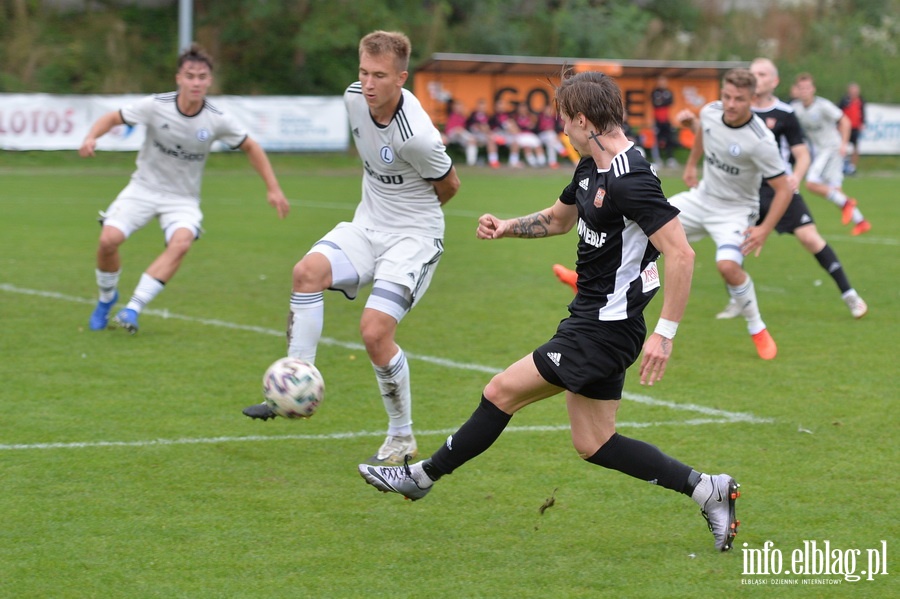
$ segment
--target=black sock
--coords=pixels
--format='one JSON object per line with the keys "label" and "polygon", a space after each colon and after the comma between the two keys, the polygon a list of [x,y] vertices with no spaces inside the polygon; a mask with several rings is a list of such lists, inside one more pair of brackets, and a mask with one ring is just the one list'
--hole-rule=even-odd
{"label": "black sock", "polygon": [[825,269],[834,280],[843,294],[852,288],[844,272],[840,262],[832,248],[827,244],[819,253],[815,254],[815,257],[824,270]]}
{"label": "black sock", "polygon": [[492,403],[482,396],[480,404],[467,421],[460,427],[456,433],[450,436],[443,446],[434,453],[430,459],[423,464],[424,471],[435,481],[442,475],[451,473],[466,462],[474,458],[489,448],[503,431],[512,417],[498,408]]}
{"label": "black sock", "polygon": [[699,474],[690,467],[666,455],[653,445],[615,433],[595,454],[587,458],[588,462],[607,468],[616,470],[631,476],[690,496],[699,480]]}

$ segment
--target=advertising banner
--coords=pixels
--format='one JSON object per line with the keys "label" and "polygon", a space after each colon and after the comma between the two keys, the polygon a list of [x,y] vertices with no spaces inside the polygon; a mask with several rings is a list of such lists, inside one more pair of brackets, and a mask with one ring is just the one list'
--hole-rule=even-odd
{"label": "advertising banner", "polygon": [[[346,151],[349,146],[349,133],[345,108],[341,97],[284,96],[243,97],[239,96],[210,96],[209,101],[219,109],[237,119],[266,151],[304,152],[309,151]],[[0,150],[77,150],[90,127],[98,117],[107,112],[120,109],[143,95],[90,95],[0,94]],[[136,151],[144,140],[144,128],[139,125],[135,127],[118,126],[98,140],[97,149],[103,151]]]}

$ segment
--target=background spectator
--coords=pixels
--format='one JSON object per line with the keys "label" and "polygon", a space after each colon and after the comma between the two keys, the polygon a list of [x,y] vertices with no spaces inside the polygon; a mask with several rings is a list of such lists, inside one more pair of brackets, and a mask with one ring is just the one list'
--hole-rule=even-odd
{"label": "background spectator", "polygon": [[860,88],[857,83],[852,82],[848,85],[847,92],[840,101],[839,106],[850,121],[851,129],[849,141],[852,145],[852,153],[848,160],[845,157],[844,170],[845,174],[851,175],[856,173],[858,164],[859,154],[858,140],[861,133],[865,126],[865,101],[860,94]]}

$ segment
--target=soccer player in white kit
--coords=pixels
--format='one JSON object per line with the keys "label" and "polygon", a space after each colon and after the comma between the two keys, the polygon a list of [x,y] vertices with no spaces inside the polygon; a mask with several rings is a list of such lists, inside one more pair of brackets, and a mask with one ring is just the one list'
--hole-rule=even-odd
{"label": "soccer player in white kit", "polygon": [[[671,197],[669,201],[681,211],[679,217],[691,242],[709,235],[716,244],[716,265],[727,286],[730,295],[740,306],[759,356],[766,360],[776,358],[777,347],[761,316],[752,279],[742,267],[744,256],[752,252],[757,255],[787,208],[793,193],[773,134],[750,108],[756,84],[755,78],[748,69],[731,69],[723,78],[721,99],[703,106],[699,115],[700,125],[684,171],[684,181],[691,189]],[[756,223],[759,213],[759,187],[764,178],[775,191],[770,210],[762,222]],[[702,154],[705,158],[703,180],[698,183],[696,166]]]}
{"label": "soccer player in white kit", "polygon": [[266,184],[268,202],[277,209],[280,219],[288,214],[289,206],[264,150],[243,128],[207,100],[206,95],[212,81],[212,60],[199,45],[194,44],[179,56],[176,77],[178,91],[149,96],[121,109],[104,114],[92,126],[78,151],[82,157],[94,156],[97,140],[116,126],[142,124],[146,126],[146,137],[136,159],[137,167],[129,183],[101,216],[102,227],[97,254],[96,279],[99,290],[99,300],[89,322],[90,330],[102,330],[107,328],[110,311],[119,299],[118,286],[121,270],[119,247],[133,233],[157,218],[165,236],[166,248],[144,272],[129,302],[113,319],[111,324],[135,334],[138,329],[138,316],[145,306],[160,293],[179,268],[184,257],[201,232],[200,190],[204,167],[213,142],[218,140],[233,149],[240,148]]}
{"label": "soccer player in white kit", "polygon": [[[399,464],[418,453],[412,429],[410,378],[406,355],[394,340],[398,324],[426,291],[443,251],[444,220],[442,206],[454,196],[461,184],[438,131],[414,94],[402,88],[407,79],[411,44],[403,33],[376,31],[363,37],[359,47],[359,80],[348,87],[344,95],[352,134],[363,165],[362,198],[351,223],[341,222],[327,234],[294,266],[288,330],[288,355],[314,362],[324,322],[324,290],[340,290],[348,299],[354,299],[362,286],[373,284],[359,324],[362,338],[373,367],[389,421],[386,440],[369,461],[382,464]],[[244,408],[245,416],[266,420],[275,416],[264,402]]]}
{"label": "soccer player in white kit", "polygon": [[816,95],[816,90],[812,76],[807,73],[801,73],[796,78],[795,84],[798,98],[791,103],[796,115],[810,143],[813,159],[806,176],[806,186],[809,191],[827,199],[840,208],[842,212],[842,224],[854,224],[851,234],[856,236],[867,232],[872,228],[859,209],[857,200],[846,196],[842,190],[844,157],[846,156],[851,130],[849,118],[831,101]]}

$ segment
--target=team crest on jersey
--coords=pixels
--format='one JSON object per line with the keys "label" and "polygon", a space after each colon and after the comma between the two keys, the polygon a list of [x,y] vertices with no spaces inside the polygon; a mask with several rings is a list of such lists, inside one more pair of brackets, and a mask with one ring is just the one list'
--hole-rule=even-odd
{"label": "team crest on jersey", "polygon": [[735,157],[739,156],[742,152],[741,148],[739,144],[734,144],[729,147],[729,154]]}
{"label": "team crest on jersey", "polygon": [[597,208],[601,208],[605,197],[606,193],[605,189],[599,188],[595,196],[593,204]]}
{"label": "team crest on jersey", "polygon": [[777,123],[777,119],[773,117],[767,117],[765,121],[766,126],[770,129],[774,129]]}
{"label": "team crest on jersey", "polygon": [[203,142],[207,141],[210,137],[210,133],[206,128],[202,128],[197,131],[196,136],[199,141]]}
{"label": "team crest on jersey", "polygon": [[388,146],[383,146],[380,151],[380,155],[382,160],[387,164],[393,163],[394,159],[394,155],[392,149]]}

